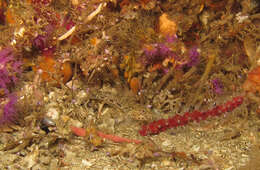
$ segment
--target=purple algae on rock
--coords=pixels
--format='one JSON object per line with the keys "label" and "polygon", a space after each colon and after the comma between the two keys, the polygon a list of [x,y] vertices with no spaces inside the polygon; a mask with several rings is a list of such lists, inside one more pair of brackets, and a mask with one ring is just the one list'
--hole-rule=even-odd
{"label": "purple algae on rock", "polygon": [[15,119],[16,115],[16,108],[17,98],[16,94],[12,91],[16,84],[19,76],[21,73],[21,66],[22,64],[20,60],[15,57],[14,53],[12,48],[5,48],[1,50],[0,51],[0,89],[1,93],[0,98],[0,125],[11,122]]}
{"label": "purple algae on rock", "polygon": [[18,77],[17,77],[21,72],[21,61],[20,61],[14,57],[14,56],[12,48],[5,48],[0,51],[0,89],[4,91],[5,95],[10,93],[10,87],[14,85],[18,79]]}

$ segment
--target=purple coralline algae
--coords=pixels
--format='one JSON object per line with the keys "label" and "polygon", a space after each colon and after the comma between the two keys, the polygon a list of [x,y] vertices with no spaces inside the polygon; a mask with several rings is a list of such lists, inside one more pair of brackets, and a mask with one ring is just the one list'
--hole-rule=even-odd
{"label": "purple coralline algae", "polygon": [[159,43],[161,44],[154,44],[152,49],[145,49],[144,51],[143,62],[146,66],[149,65],[155,64],[163,62],[163,60],[171,56],[173,56],[173,52],[171,51],[169,47],[168,48],[165,44]]}
{"label": "purple coralline algae", "polygon": [[14,56],[12,48],[5,48],[1,50],[0,51],[0,92],[1,90],[0,99],[0,124],[7,123],[13,120],[15,116],[16,112],[15,106],[17,102],[17,96],[12,91],[12,90],[16,83],[17,83],[19,74],[21,74],[21,61],[20,61]]}
{"label": "purple coralline algae", "polygon": [[3,90],[5,94],[9,94],[10,92],[10,87],[12,87],[18,79],[17,75],[21,73],[21,61],[17,60],[14,56],[13,54],[13,50],[10,48],[5,48],[0,51],[0,88],[2,92]]}

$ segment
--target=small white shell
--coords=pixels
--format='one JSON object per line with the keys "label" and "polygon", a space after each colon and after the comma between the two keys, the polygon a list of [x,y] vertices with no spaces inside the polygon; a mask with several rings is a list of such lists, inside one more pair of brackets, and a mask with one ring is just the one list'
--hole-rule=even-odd
{"label": "small white shell", "polygon": [[71,29],[57,39],[60,41],[63,40],[67,38],[76,30],[76,26],[73,26]]}
{"label": "small white shell", "polygon": [[52,120],[56,120],[59,119],[59,113],[56,108],[49,108],[46,114],[46,116],[52,119]]}

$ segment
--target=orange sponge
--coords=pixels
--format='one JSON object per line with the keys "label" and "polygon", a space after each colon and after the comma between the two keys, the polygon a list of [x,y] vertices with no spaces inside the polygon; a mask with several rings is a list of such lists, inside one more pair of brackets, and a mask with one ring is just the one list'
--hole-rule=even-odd
{"label": "orange sponge", "polygon": [[72,67],[70,62],[69,61],[62,63],[58,62],[54,57],[53,55],[43,55],[45,56],[40,56],[38,66],[37,65],[34,69],[34,71],[42,70],[42,74],[41,75],[42,81],[47,82],[53,82],[54,84],[58,84],[62,81],[64,83],[68,82],[71,78],[73,73],[72,72]]}

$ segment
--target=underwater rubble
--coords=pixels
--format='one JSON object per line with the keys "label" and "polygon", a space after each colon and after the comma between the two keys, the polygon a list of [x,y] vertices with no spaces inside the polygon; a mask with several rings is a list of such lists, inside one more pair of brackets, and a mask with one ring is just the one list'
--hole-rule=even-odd
{"label": "underwater rubble", "polygon": [[260,3],[256,0],[100,0],[0,0],[0,169],[169,169],[228,170],[238,169],[259,170],[260,136]]}

